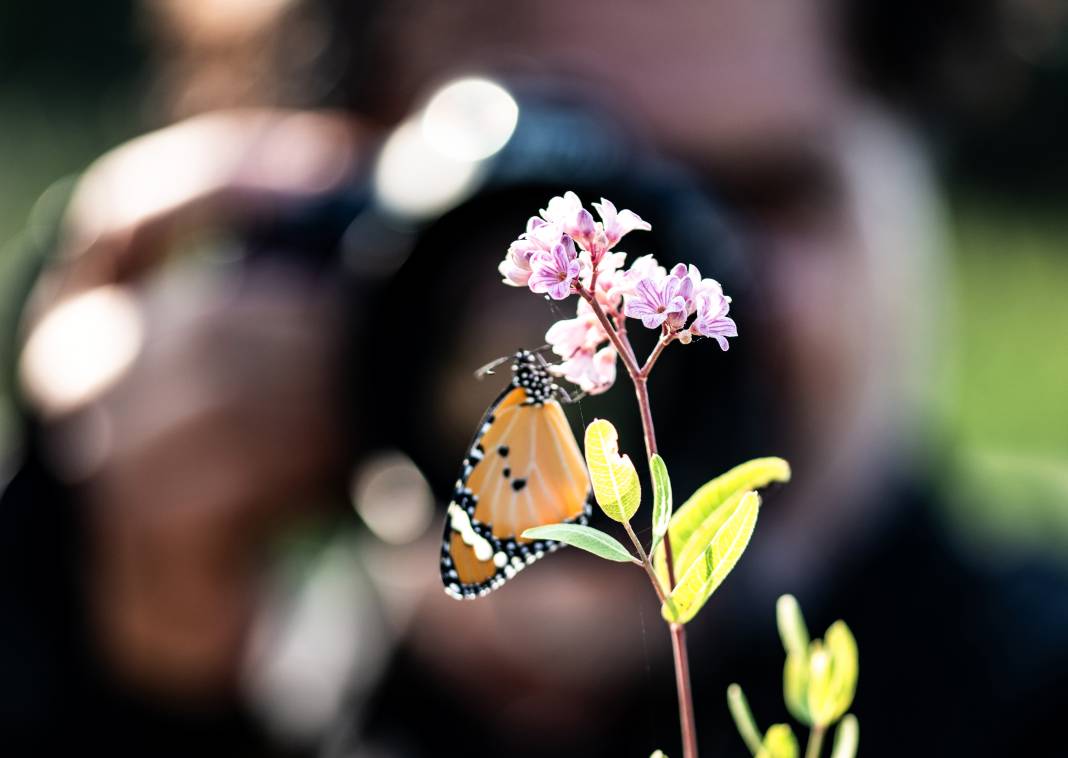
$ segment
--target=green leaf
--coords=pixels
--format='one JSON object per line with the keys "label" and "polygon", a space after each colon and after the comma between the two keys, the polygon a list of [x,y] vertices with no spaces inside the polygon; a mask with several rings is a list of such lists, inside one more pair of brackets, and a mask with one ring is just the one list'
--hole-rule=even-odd
{"label": "green leaf", "polygon": [[786,724],[776,724],[768,729],[760,749],[757,753],[757,758],[797,758],[799,751],[799,746],[790,726]]}
{"label": "green leaf", "polygon": [[848,714],[840,722],[836,730],[834,744],[830,758],[854,758],[858,749],[859,737],[859,722],[854,715]]}
{"label": "green leaf", "polygon": [[686,623],[695,616],[734,567],[747,546],[755,527],[760,504],[760,496],[750,490],[742,496],[702,553],[702,559],[694,561],[680,578],[676,587],[669,595],[669,602],[663,605],[662,614],[667,621]]}
{"label": "green leaf", "polygon": [[605,559],[620,562],[635,562],[636,560],[623,545],[609,535],[594,528],[577,524],[568,524],[562,523],[529,528],[522,533],[522,537],[530,539],[553,540],[584,550]]}
{"label": "green leaf", "polygon": [[743,495],[747,492],[741,491],[730,496],[726,502],[715,510],[703,521],[676,553],[674,565],[676,578],[681,577],[697,560],[701,559],[706,548],[715,535],[734,512]]}
{"label": "green leaf", "polygon": [[851,706],[855,692],[858,675],[858,652],[854,637],[843,621],[837,621],[827,630],[823,645],[813,645],[809,665],[808,708],[814,724],[826,726],[838,720]]}
{"label": "green leaf", "polygon": [[727,692],[728,707],[740,735],[752,754],[756,755],[762,747],[763,741],[744,694],[740,686],[736,683],[729,686]]}
{"label": "green leaf", "polygon": [[654,453],[650,459],[650,470],[654,493],[652,525],[652,542],[650,550],[655,550],[657,546],[667,531],[672,513],[673,504],[671,484],[665,462],[659,454]]}
{"label": "green leaf", "polygon": [[790,712],[797,720],[806,725],[811,726],[812,720],[809,713],[807,695],[808,691],[809,659],[808,649],[799,652],[788,653],[784,668],[784,700]]}
{"label": "green leaf", "polygon": [[[729,502],[732,497],[748,490],[761,488],[772,482],[784,482],[790,479],[790,465],[781,458],[770,457],[752,460],[735,467],[724,474],[710,481],[694,492],[686,502],[675,511],[671,518],[668,534],[675,555],[674,572],[678,580],[690,566],[680,564],[678,558],[691,538],[709,518],[715,517],[716,511]],[[724,513],[706,529],[702,530],[703,539],[699,539],[695,550],[687,554],[691,561],[700,555],[708,539],[707,535],[714,534],[726,517]],[[668,576],[664,546],[662,542],[653,553],[654,566],[664,585],[668,586]]]}
{"label": "green leaf", "polygon": [[778,599],[776,607],[778,628],[785,650],[788,654],[804,654],[808,649],[810,641],[806,625],[798,603],[794,596],[787,594]]}
{"label": "green leaf", "polygon": [[641,495],[639,478],[633,464],[627,455],[620,456],[618,449],[618,433],[608,420],[598,419],[593,421],[585,430],[585,456],[590,475],[596,501],[606,515],[618,522],[629,522],[639,506]]}

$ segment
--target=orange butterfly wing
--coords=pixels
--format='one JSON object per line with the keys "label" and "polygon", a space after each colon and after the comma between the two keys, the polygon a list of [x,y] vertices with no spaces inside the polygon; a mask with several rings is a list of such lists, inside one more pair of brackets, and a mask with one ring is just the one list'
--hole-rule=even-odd
{"label": "orange butterfly wing", "polygon": [[441,572],[447,593],[460,599],[481,596],[500,586],[528,564],[559,547],[559,543],[546,540],[531,541],[520,536],[528,527],[561,522],[587,523],[590,512],[590,487],[584,459],[559,402],[554,397],[555,388],[545,369],[519,354],[513,384],[490,409],[465,459],[448,512],[442,549]]}

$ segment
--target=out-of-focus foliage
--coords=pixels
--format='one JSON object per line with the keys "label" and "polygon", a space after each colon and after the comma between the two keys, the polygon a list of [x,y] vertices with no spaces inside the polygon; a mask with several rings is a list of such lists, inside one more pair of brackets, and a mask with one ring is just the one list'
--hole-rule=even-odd
{"label": "out-of-focus foliage", "polygon": [[752,754],[755,754],[762,749],[764,742],[742,689],[738,684],[734,683],[728,687],[727,696],[729,710],[740,735]]}
{"label": "out-of-focus foliage", "polygon": [[[859,744],[859,725],[855,716],[846,714],[854,698],[858,674],[858,649],[852,633],[841,619],[830,626],[823,639],[811,640],[800,608],[794,596],[784,594],[777,602],[777,623],[786,654],[783,682],[784,700],[789,711],[797,720],[811,728],[806,756],[819,755],[827,729],[841,719],[836,730],[832,758],[854,758]],[[762,737],[740,686],[732,683],[727,692],[729,710],[741,737],[755,758],[796,758],[800,747],[789,724],[774,724]]]}
{"label": "out-of-focus foliage", "polygon": [[808,692],[808,710],[815,725],[825,726],[833,723],[843,716],[853,702],[858,674],[858,656],[856,643],[845,622],[837,621],[828,630],[822,643],[818,642],[810,644]]}
{"label": "out-of-focus foliage", "polygon": [[837,728],[831,758],[854,758],[857,752],[859,741],[859,723],[857,718],[850,713],[842,719]]}
{"label": "out-of-focus foliage", "polygon": [[808,633],[799,606],[791,595],[780,597],[777,607],[779,629],[787,656],[784,668],[784,699],[793,716],[801,722],[812,726],[827,727],[843,716],[852,704],[858,676],[858,649],[854,638],[844,621],[836,621],[827,631],[823,640],[808,641]]}
{"label": "out-of-focus foliage", "polygon": [[756,754],[757,758],[798,758],[799,748],[797,740],[793,733],[792,728],[787,724],[783,723],[771,726],[765,735],[760,749]]}
{"label": "out-of-focus foliage", "polygon": [[1040,549],[1053,556],[1063,556],[1068,545],[1068,411],[1068,394],[1064,391],[1068,362],[1064,335],[1068,317],[1068,218],[1062,201],[1045,201],[1039,206],[1007,203],[1004,199],[968,197],[955,205],[952,330],[948,336],[944,380],[938,387],[941,416],[952,451],[953,475],[942,480],[945,498],[958,527],[987,545]]}
{"label": "out-of-focus foliage", "polygon": [[810,643],[809,635],[797,600],[791,595],[783,595],[778,600],[776,610],[778,629],[787,653],[801,655],[806,651]]}

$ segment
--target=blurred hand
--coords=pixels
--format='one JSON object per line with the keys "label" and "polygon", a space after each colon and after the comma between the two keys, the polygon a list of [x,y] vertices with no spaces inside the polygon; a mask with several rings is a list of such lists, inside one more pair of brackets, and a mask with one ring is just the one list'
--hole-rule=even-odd
{"label": "blurred hand", "polygon": [[[328,190],[352,169],[356,132],[346,121],[324,115],[242,111],[201,117],[129,143],[96,162],[77,188],[64,231],[60,260],[43,275],[28,314],[29,339],[22,363],[28,397],[39,399],[46,448],[60,477],[76,485],[89,514],[89,606],[103,659],[127,682],[166,694],[196,696],[227,691],[240,667],[267,539],[309,500],[336,481],[343,457],[337,398],[339,332],[332,292],[296,268],[243,266],[236,274],[201,269],[152,271],[178,240],[210,228],[253,220],[280,203]],[[77,401],[50,405],[41,386],[61,373],[62,361],[49,374],[49,355],[63,356],[63,327],[58,315],[77,293],[126,293],[135,321],[136,353],[115,377],[77,395]],[[100,362],[120,336],[102,328],[92,332]],[[39,346],[46,333],[61,349]],[[24,370],[30,354],[36,355],[34,371]]]}
{"label": "blurred hand", "polygon": [[239,110],[202,115],[136,139],[104,155],[88,169],[75,190],[62,231],[57,259],[44,273],[31,301],[31,317],[38,317],[66,296],[98,286],[129,281],[158,264],[173,247],[173,243],[215,227],[252,222],[284,204],[328,192],[350,176],[356,165],[361,129],[350,115],[270,110]]}

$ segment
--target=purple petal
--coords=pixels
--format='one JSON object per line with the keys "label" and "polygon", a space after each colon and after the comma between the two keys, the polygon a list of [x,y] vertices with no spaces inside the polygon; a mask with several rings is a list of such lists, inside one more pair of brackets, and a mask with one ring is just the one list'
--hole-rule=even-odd
{"label": "purple petal", "polygon": [[643,318],[657,312],[657,307],[643,300],[637,299],[631,299],[624,304],[624,315],[630,318]]}
{"label": "purple petal", "polygon": [[572,237],[584,244],[584,246],[588,247],[596,231],[592,215],[585,208],[580,208],[573,222],[572,226],[568,230]]}
{"label": "purple petal", "polygon": [[662,302],[661,293],[653,282],[646,277],[639,281],[635,287],[637,296],[655,310]]}
{"label": "purple petal", "polygon": [[570,294],[571,286],[571,282],[567,280],[559,281],[554,285],[548,288],[547,293],[551,299],[558,300],[565,300]]}
{"label": "purple petal", "polygon": [[528,281],[528,286],[534,293],[543,293],[560,282],[559,278],[551,269],[544,267],[538,267],[533,272]]}
{"label": "purple petal", "polygon": [[558,272],[562,273],[568,270],[571,261],[563,244],[555,244],[551,250],[552,264],[553,268]]}
{"label": "purple petal", "polygon": [[659,328],[666,319],[667,314],[663,312],[654,312],[649,315],[643,316],[641,319],[643,324],[646,328],[653,329]]}

